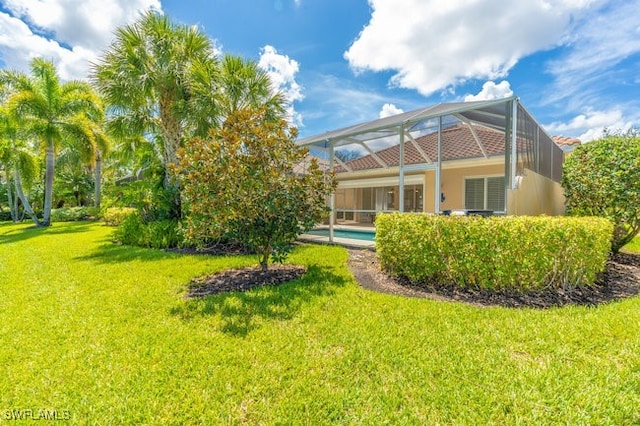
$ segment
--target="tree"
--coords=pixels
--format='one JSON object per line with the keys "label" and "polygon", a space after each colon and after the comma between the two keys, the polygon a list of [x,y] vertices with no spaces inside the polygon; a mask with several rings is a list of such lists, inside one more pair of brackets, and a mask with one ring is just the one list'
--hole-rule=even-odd
{"label": "tree", "polygon": [[360,158],[363,154],[356,150],[342,149],[340,150],[336,150],[335,153],[335,157],[346,163],[353,160]]}
{"label": "tree", "polygon": [[100,127],[104,117],[102,103],[97,94],[89,84],[78,81],[61,82],[53,63],[36,57],[31,64],[31,76],[29,77],[21,73],[9,71],[4,73],[4,78],[11,86],[13,91],[7,101],[7,106],[19,125],[23,126],[28,137],[40,143],[45,151],[45,187],[43,220],[38,222],[38,226],[47,226],[51,224],[50,217],[53,199],[53,188],[56,154],[64,146],[72,146],[89,156],[96,152],[97,144],[104,139],[95,136],[101,132]]}
{"label": "tree", "polygon": [[196,138],[188,142],[180,154],[179,172],[184,182],[183,194],[188,211],[185,228],[187,242],[201,246],[212,240],[221,239],[239,242],[257,253],[262,269],[267,269],[269,259],[282,262],[288,253],[291,244],[299,234],[309,230],[328,213],[327,198],[337,185],[333,176],[324,176],[314,158],[305,175],[297,175],[293,172],[294,166],[305,159],[307,151],[296,146],[295,141],[297,130],[288,126],[284,120],[272,120],[269,115],[267,107],[238,110],[231,113],[221,128],[211,130],[209,139]]}
{"label": "tree", "polygon": [[39,221],[31,206],[29,201],[24,192],[23,185],[23,179],[28,189],[34,181],[39,172],[39,167],[36,155],[25,142],[24,133],[19,127],[12,115],[6,107],[0,105],[0,165],[4,170],[5,174],[7,197],[12,219],[15,223],[20,220],[18,212],[18,199],[22,204],[25,213],[38,225]]}
{"label": "tree", "polygon": [[568,215],[599,216],[608,218],[615,223],[612,251],[616,253],[640,232],[640,132],[636,129],[632,129],[625,133],[606,133],[603,138],[577,147],[567,159],[564,164],[562,184],[565,192]]}
{"label": "tree", "polygon": [[148,141],[160,141],[159,153],[165,170],[164,185],[167,190],[176,192],[175,215],[180,216],[179,187],[177,181],[173,179],[171,165],[177,163],[177,153],[190,122],[199,118],[191,116],[189,106],[192,94],[191,82],[194,67],[205,72],[202,80],[207,80],[208,73],[215,68],[215,57],[210,39],[198,27],[173,24],[167,16],[150,10],[133,24],[119,28],[114,41],[101,60],[94,68],[93,79],[106,100],[111,118],[110,127],[120,139],[138,139],[142,136],[149,136]]}

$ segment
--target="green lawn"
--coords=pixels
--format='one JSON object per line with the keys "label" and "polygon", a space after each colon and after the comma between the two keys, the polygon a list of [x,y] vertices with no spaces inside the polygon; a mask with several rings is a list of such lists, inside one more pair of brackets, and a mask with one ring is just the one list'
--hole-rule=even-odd
{"label": "green lawn", "polygon": [[640,253],[640,235],[638,235],[634,237],[634,238],[631,242],[626,245],[623,249],[624,250],[632,252]]}
{"label": "green lawn", "polygon": [[43,231],[24,225],[0,224],[0,423],[15,410],[66,410],[72,424],[481,424],[640,424],[640,297],[593,308],[571,307],[542,311],[475,307],[459,303],[431,301],[378,294],[359,288],[345,266],[347,252],[340,247],[306,246],[296,249],[289,261],[309,265],[307,277],[285,285],[191,301],[182,298],[190,278],[224,268],[252,264],[254,258],[189,256],[112,245],[109,236],[113,229],[97,224],[57,224]]}

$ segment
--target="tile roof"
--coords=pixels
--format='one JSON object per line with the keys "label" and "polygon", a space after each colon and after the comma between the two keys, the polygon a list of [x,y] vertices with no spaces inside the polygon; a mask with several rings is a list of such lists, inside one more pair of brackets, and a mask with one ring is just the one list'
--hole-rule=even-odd
{"label": "tile roof", "polygon": [[573,138],[561,136],[552,136],[552,140],[565,152],[571,152],[577,146],[582,144],[581,140],[577,138]]}
{"label": "tile roof", "polygon": [[[468,125],[459,124],[442,130],[442,160],[444,161],[485,157],[482,150],[476,141]],[[415,139],[418,145],[430,159],[426,160],[410,141],[406,141],[404,145],[405,153],[404,165],[437,162],[437,132],[433,132]],[[488,157],[504,154],[505,136],[502,132],[486,127],[477,125],[473,127]],[[346,163],[353,171],[382,168],[371,154],[359,158]],[[375,152],[389,167],[399,166],[399,145],[395,145]],[[336,172],[346,172],[342,166],[336,168]]]}
{"label": "tile roof", "polygon": [[561,136],[552,136],[552,140],[557,144],[561,146],[568,145],[579,145],[581,144],[581,140],[577,138],[573,138]]}

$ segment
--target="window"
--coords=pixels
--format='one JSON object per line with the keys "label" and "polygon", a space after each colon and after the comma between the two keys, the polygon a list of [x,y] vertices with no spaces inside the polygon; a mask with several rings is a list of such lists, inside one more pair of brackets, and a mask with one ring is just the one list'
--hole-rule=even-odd
{"label": "window", "polygon": [[465,179],[465,209],[478,210],[505,211],[505,189],[503,176],[495,177],[471,178]]}
{"label": "window", "polygon": [[408,185],[404,187],[404,212],[423,212],[423,185]]}

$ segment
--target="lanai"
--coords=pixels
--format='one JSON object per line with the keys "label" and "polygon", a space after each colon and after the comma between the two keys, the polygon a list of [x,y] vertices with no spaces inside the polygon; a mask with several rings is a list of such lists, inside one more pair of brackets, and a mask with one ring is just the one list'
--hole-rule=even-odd
{"label": "lanai", "polygon": [[[298,144],[323,155],[328,159],[331,171],[337,167],[343,172],[351,172],[349,165],[335,156],[335,150],[354,145],[365,152],[376,162],[379,169],[397,173],[399,190],[398,210],[403,212],[405,178],[407,174],[423,171],[432,171],[435,176],[433,183],[433,204],[435,213],[441,212],[440,200],[441,174],[447,158],[443,158],[443,130],[458,125],[467,126],[473,136],[474,152],[466,161],[487,159],[488,155],[486,144],[476,130],[481,126],[499,131],[504,135],[504,183],[505,201],[516,194],[512,191],[517,189],[525,169],[557,183],[560,183],[563,157],[562,151],[544,131],[515,96],[498,100],[439,104],[355,125],[298,140]],[[399,150],[399,161],[397,165],[388,164],[376,152],[376,147],[397,145]],[[427,134],[437,134],[437,148],[435,154],[428,155],[415,140]],[[409,150],[420,155],[420,161],[407,163],[404,156]],[[332,212],[329,219],[330,237],[332,241],[335,216]],[[330,208],[335,212],[335,193],[329,200]]]}

